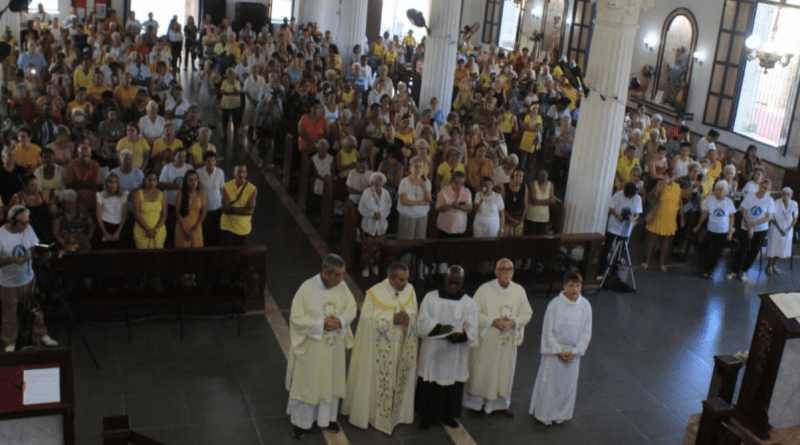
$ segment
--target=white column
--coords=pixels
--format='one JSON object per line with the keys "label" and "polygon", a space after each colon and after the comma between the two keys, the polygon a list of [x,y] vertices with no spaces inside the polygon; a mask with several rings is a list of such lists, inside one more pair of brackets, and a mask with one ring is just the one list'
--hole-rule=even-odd
{"label": "white column", "polygon": [[[366,32],[366,28],[368,0],[342,0],[340,8],[340,14],[338,26],[338,32],[332,30],[344,63],[346,63],[356,44],[362,45],[362,51]],[[349,67],[343,66],[343,71],[348,72]]]}
{"label": "white column", "polygon": [[591,52],[584,81],[591,91],[589,97],[582,100],[580,119],[575,138],[565,199],[565,233],[605,233],[608,211],[618,156],[628,88],[628,76],[631,66],[638,20],[640,12],[653,6],[655,0],[597,0],[597,15],[595,19]]}
{"label": "white column", "polygon": [[432,97],[437,97],[441,108],[446,115],[451,110],[452,94],[457,56],[457,50],[461,12],[461,2],[440,0],[431,2],[430,18],[426,18],[430,32],[426,41],[420,95],[420,105],[428,104]]}
{"label": "white column", "polygon": [[334,38],[338,39],[338,35],[336,33],[339,28],[339,24],[343,1],[341,0],[320,0],[320,8],[316,9],[319,15],[315,21],[319,24],[319,29],[323,34],[329,30],[333,33]]}

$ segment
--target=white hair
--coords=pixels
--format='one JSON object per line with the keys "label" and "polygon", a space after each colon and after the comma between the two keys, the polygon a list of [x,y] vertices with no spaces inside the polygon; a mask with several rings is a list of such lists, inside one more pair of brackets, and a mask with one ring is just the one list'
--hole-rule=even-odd
{"label": "white hair", "polygon": [[723,194],[726,195],[729,193],[729,187],[728,183],[724,180],[720,180],[715,184],[714,188],[715,192],[718,189],[722,189]]}
{"label": "white hair", "polygon": [[375,185],[376,181],[378,183],[385,184],[387,180],[385,175],[383,173],[379,172],[375,172],[370,175],[369,182],[370,185]]}

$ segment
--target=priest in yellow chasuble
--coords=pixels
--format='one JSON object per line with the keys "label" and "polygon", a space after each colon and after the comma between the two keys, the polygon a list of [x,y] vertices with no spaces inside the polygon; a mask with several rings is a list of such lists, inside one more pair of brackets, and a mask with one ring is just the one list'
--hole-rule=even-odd
{"label": "priest in yellow chasuble", "polygon": [[510,401],[517,357],[517,349],[523,342],[525,325],[531,320],[532,310],[523,287],[513,282],[514,266],[509,259],[504,258],[497,261],[494,271],[497,278],[480,286],[473,297],[478,308],[479,343],[477,348],[471,348],[469,362],[469,379],[465,385],[464,406],[478,415],[499,411],[511,418],[515,414],[510,409]]}
{"label": "priest in yellow chasuble", "polygon": [[402,263],[395,263],[388,267],[388,278],[369,289],[361,309],[347,380],[347,394],[343,406],[342,413],[349,416],[349,423],[365,430],[369,425],[390,436],[395,426],[401,423],[412,424],[414,419],[414,397],[418,342],[416,331],[418,305],[413,286],[408,284],[409,272],[407,266]]}
{"label": "priest in yellow chasuble", "polygon": [[293,298],[290,315],[290,327],[291,345],[289,353],[286,377],[286,388],[289,392],[287,412],[294,426],[292,436],[299,439],[304,436],[315,422],[321,427],[337,433],[340,428],[336,422],[339,400],[346,396],[345,349],[353,346],[353,336],[349,323],[356,317],[357,307],[354,297],[343,280],[346,265],[340,256],[331,253],[323,261],[321,273],[305,281],[300,287]]}

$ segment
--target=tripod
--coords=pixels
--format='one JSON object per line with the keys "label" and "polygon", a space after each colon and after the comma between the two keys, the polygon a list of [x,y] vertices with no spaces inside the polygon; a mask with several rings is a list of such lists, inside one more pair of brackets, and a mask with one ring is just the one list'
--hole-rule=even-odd
{"label": "tripod", "polygon": [[623,234],[627,232],[628,236],[624,236],[616,235],[614,242],[616,243],[600,283],[600,287],[602,289],[611,273],[616,271],[624,259],[627,263],[630,272],[631,282],[631,287],[635,293],[636,289],[635,280],[632,267],[632,263],[628,247],[632,222],[628,219],[624,226]]}

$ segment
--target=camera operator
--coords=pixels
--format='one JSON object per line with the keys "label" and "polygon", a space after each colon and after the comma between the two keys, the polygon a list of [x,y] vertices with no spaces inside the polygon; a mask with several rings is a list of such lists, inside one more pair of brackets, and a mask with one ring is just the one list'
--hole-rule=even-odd
{"label": "camera operator", "polygon": [[601,280],[604,272],[608,265],[608,256],[614,241],[618,238],[628,238],[636,221],[637,221],[642,211],[642,203],[641,198],[638,193],[638,188],[636,184],[632,182],[628,182],[623,189],[617,192],[613,195],[609,204],[609,215],[605,240],[600,255],[598,265],[598,280]]}
{"label": "camera operator", "polygon": [[[14,352],[18,332],[17,307],[19,302],[23,302],[26,308],[32,309],[31,295],[35,276],[32,265],[33,248],[40,241],[29,224],[30,211],[20,204],[11,208],[8,215],[8,223],[0,228],[0,299],[2,303],[2,329],[0,335],[5,346],[5,352]],[[47,329],[44,323],[42,312],[37,312],[33,324],[33,334],[45,345],[54,347],[58,343],[47,335]]]}

